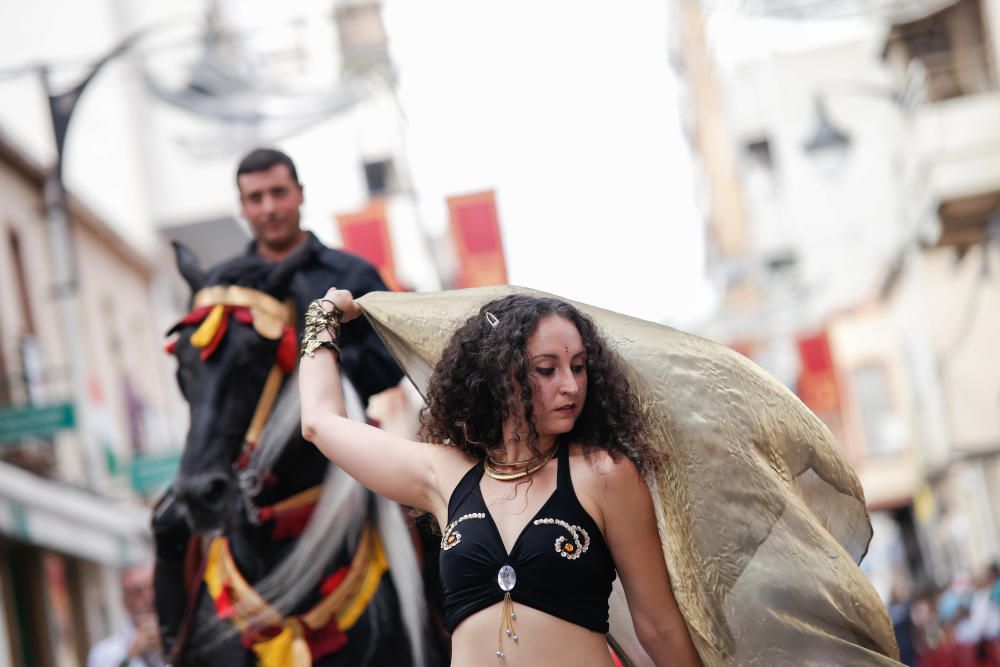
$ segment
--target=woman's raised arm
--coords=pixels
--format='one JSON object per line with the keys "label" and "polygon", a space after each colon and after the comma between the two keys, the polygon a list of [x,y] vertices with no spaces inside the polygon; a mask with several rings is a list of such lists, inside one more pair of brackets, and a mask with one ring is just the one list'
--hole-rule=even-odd
{"label": "woman's raised arm", "polygon": [[[328,347],[317,347],[313,352],[302,356],[299,367],[302,434],[336,465],[376,493],[401,503],[440,515],[445,503],[439,482],[439,472],[451,453],[446,448],[398,437],[373,426],[346,418],[344,398],[337,355]],[[320,303],[327,313],[336,305],[342,312],[344,325],[361,314],[348,291],[331,289]],[[330,332],[322,331],[315,335],[319,341],[331,341]]]}

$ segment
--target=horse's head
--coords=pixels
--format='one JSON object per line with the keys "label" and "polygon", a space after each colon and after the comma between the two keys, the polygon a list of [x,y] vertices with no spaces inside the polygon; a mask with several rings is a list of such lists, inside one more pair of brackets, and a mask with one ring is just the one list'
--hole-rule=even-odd
{"label": "horse's head", "polygon": [[177,499],[195,531],[221,530],[227,517],[242,511],[236,470],[246,442],[255,443],[267,411],[266,397],[275,393],[287,373],[293,371],[297,358],[296,319],[295,306],[285,302],[292,278],[307,256],[305,246],[280,263],[270,263],[255,257],[242,257],[224,264],[206,274],[191,252],[175,243],[178,269],[192,290],[192,310],[170,332],[180,334],[169,347],[178,360],[177,380],[190,409],[190,426],[175,486]]}

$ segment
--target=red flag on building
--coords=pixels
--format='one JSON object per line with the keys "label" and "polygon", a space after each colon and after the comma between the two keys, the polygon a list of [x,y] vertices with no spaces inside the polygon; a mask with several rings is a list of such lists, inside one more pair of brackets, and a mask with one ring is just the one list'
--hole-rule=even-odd
{"label": "red flag on building", "polygon": [[336,219],[339,227],[343,249],[360,256],[372,263],[378,271],[390,290],[399,291],[399,284],[396,274],[393,251],[384,200],[374,198],[364,210],[352,213],[337,215]]}
{"label": "red flag on building", "polygon": [[457,253],[459,266],[458,287],[473,287],[507,283],[507,275],[494,192],[487,191],[447,199],[449,210],[452,235]]}
{"label": "red flag on building", "polygon": [[800,369],[796,388],[799,398],[824,421],[838,439],[843,437],[840,392],[827,333],[824,331],[817,334],[800,338],[797,343],[800,361]]}

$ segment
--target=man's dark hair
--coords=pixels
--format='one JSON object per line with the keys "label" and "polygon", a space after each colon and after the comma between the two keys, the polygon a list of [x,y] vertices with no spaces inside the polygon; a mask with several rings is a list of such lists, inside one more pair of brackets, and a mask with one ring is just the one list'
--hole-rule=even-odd
{"label": "man's dark hair", "polygon": [[244,174],[265,171],[278,164],[286,165],[294,182],[300,185],[296,168],[290,157],[279,150],[268,148],[258,148],[243,157],[238,166],[236,174],[237,184],[239,176]]}

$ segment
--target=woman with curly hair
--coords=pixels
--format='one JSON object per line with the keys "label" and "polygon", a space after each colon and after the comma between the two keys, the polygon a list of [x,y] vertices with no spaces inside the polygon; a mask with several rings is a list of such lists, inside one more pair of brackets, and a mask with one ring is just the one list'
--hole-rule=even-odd
{"label": "woman with curly hair", "polygon": [[642,413],[623,370],[589,318],[573,306],[557,299],[514,294],[489,302],[453,334],[429,382],[426,407],[421,416],[421,442],[410,441],[344,418],[336,340],[339,325],[361,314],[349,292],[333,289],[309,308],[300,372],[303,433],[334,463],[379,494],[433,514],[442,530],[440,562],[446,628],[452,633],[452,660],[455,665],[492,664],[606,666],[613,664],[607,648],[608,601],[614,578],[620,576],[639,641],[657,666],[701,665],[673,594],[664,560],[650,493],[643,477],[656,463],[641,435]]}

